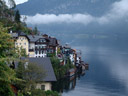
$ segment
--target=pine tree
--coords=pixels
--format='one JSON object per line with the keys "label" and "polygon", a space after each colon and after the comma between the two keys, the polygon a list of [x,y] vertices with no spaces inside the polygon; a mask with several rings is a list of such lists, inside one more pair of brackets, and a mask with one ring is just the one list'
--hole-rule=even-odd
{"label": "pine tree", "polygon": [[20,20],[21,17],[20,16],[19,10],[17,10],[15,16],[15,21],[18,23],[22,22]]}
{"label": "pine tree", "polygon": [[38,29],[35,25],[34,31],[33,29],[33,32],[35,35],[38,34]]}

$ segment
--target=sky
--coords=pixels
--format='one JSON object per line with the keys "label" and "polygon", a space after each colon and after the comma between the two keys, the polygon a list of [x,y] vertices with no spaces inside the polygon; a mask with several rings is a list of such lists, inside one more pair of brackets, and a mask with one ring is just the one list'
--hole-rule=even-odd
{"label": "sky", "polygon": [[15,0],[15,1],[17,5],[28,1],[29,0]]}
{"label": "sky", "polygon": [[[21,4],[28,1],[29,0],[14,0],[16,4],[16,5]],[[8,2],[8,0],[4,0],[7,2]]]}
{"label": "sky", "polygon": [[92,15],[87,13],[85,14],[78,14],[80,13],[72,14],[61,14],[57,15],[53,14],[43,14],[37,13],[36,15],[32,16],[27,16],[27,21],[25,21],[29,24],[37,25],[44,24],[59,23],[80,23],[86,25],[90,24],[91,23],[95,22],[102,25],[104,24],[108,24],[114,22],[118,20],[125,19],[126,22],[128,22],[128,0],[121,0],[116,2],[115,2],[112,4],[111,4],[110,8],[111,6],[110,10],[109,10],[103,15],[99,17],[96,17]]}

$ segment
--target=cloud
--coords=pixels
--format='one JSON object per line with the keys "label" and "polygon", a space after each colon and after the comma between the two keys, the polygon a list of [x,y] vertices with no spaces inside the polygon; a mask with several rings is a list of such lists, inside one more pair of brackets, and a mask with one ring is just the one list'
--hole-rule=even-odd
{"label": "cloud", "polygon": [[101,24],[105,24],[111,22],[113,22],[115,19],[116,21],[121,19],[124,18],[128,18],[128,0],[121,0],[121,1],[113,3],[111,7],[111,11],[110,9],[106,14],[102,16],[97,19],[97,22]]}
{"label": "cloud", "polygon": [[78,23],[87,24],[94,21],[95,20],[94,17],[90,16],[92,15],[84,14],[62,14],[58,15],[52,14],[43,14],[45,15],[39,14],[34,15],[36,16],[27,16],[27,23],[30,24],[43,24],[58,23]]}
{"label": "cloud", "polygon": [[38,24],[36,25],[40,24],[44,24],[59,23],[80,23],[85,25],[96,22],[96,23],[101,24],[106,24],[114,22],[116,19],[116,21],[126,17],[127,19],[128,15],[128,0],[123,0],[116,2],[111,5],[111,10],[110,10],[104,14],[104,15],[100,17],[96,17],[89,14],[61,14],[57,15],[53,14],[40,14],[38,13],[34,16],[27,16],[27,21],[25,21],[29,24],[35,24],[33,25]]}

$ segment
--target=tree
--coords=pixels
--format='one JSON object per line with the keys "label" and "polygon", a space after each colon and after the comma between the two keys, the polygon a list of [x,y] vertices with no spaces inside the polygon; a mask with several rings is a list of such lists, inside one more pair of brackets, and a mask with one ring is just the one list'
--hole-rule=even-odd
{"label": "tree", "polygon": [[58,79],[63,78],[66,73],[66,69],[65,66],[61,65],[60,64],[59,58],[58,60],[56,57],[51,57],[51,61],[55,74],[57,78]]}
{"label": "tree", "polygon": [[13,84],[16,84],[14,83],[20,79],[16,78],[15,73],[15,71],[9,67],[10,63],[11,62],[16,58],[16,54],[17,54],[14,47],[14,43],[12,38],[11,37],[7,32],[8,28],[3,27],[3,25],[4,24],[0,23],[0,96],[14,96],[13,92],[10,86]]}
{"label": "tree", "polygon": [[26,50],[22,48],[21,47],[20,52],[21,57],[27,57]]}
{"label": "tree", "polygon": [[4,24],[0,23],[0,56],[1,60],[4,59],[10,58],[14,58],[18,57],[18,53],[17,55],[14,44],[14,41],[8,33],[7,34],[8,28],[3,27],[3,25]]}
{"label": "tree", "polygon": [[9,7],[13,9],[16,7],[15,1],[13,0],[8,0]]}
{"label": "tree", "polygon": [[[10,21],[12,23],[13,22],[14,12],[13,8],[15,8],[15,4],[14,0],[0,0],[0,22],[1,22],[5,23],[3,24],[6,25],[6,26],[10,24]],[[10,7],[13,9],[8,8]],[[5,1],[6,1],[6,2],[5,3]]]}
{"label": "tree", "polygon": [[20,20],[21,17],[20,16],[19,10],[17,10],[15,16],[15,21],[18,23],[22,22]]}
{"label": "tree", "polygon": [[39,32],[37,27],[35,26],[33,30],[33,32],[35,35],[39,33],[37,32]]}
{"label": "tree", "polygon": [[64,77],[69,70],[69,69],[74,68],[76,67],[71,63],[71,62],[69,58],[67,60],[67,64],[63,65],[60,65],[60,62],[58,58],[54,56],[55,57],[51,57],[51,61],[55,74],[58,80],[59,79],[64,78]]}
{"label": "tree", "polygon": [[25,91],[29,91],[32,89],[29,87],[34,86],[35,86],[35,83],[41,80],[39,79],[43,79],[45,76],[45,70],[44,70],[41,68],[35,63],[26,63],[29,61],[20,61],[18,65],[18,68],[16,70],[16,76],[21,79],[25,80],[25,84],[24,82],[25,85],[24,89]]}
{"label": "tree", "polygon": [[16,80],[16,79],[14,70],[13,70],[7,66],[5,62],[4,61],[0,61],[0,96],[14,96],[13,92],[10,85],[13,83],[11,82]]}
{"label": "tree", "polygon": [[44,70],[41,68],[35,63],[28,63],[27,67],[24,73],[24,78],[27,82],[27,89],[29,89],[31,85],[31,89],[32,87],[35,88],[35,83],[40,81],[41,80],[45,77],[45,70]]}

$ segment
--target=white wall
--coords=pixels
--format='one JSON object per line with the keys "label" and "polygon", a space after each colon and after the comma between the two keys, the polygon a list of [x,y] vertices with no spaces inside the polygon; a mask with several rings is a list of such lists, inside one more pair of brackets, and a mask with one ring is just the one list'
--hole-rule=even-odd
{"label": "white wall", "polygon": [[35,49],[35,43],[30,43],[29,48],[30,49]]}
{"label": "white wall", "polygon": [[51,90],[52,84],[49,82],[44,82],[40,83],[37,83],[36,88],[37,89],[41,89],[41,85],[45,85],[45,91],[50,90]]}

